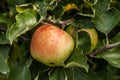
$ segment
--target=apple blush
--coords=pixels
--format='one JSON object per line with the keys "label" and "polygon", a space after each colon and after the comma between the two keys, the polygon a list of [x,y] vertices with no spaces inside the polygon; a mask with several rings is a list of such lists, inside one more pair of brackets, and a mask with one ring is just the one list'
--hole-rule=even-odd
{"label": "apple blush", "polygon": [[71,54],[73,50],[74,46],[74,41],[71,35],[66,32],[62,29],[58,28],[58,27],[51,24],[44,24],[37,29],[35,31],[32,37],[30,47],[30,52],[32,57],[39,62],[40,62],[48,66],[54,67],[55,66],[63,66],[65,61],[66,61]]}

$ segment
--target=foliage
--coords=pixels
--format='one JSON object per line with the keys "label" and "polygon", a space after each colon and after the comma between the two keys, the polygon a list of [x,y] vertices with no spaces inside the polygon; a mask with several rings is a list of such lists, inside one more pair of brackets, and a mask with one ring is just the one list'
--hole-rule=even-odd
{"label": "foliage", "polygon": [[[118,0],[1,0],[0,5],[0,80],[119,80],[120,78],[120,4],[119,6],[120,1]],[[75,46],[73,51],[70,57],[65,61],[64,66],[58,67],[50,67],[36,61],[31,57],[29,47],[33,32],[41,25],[45,23],[51,23],[58,26],[63,29],[67,31],[73,37],[75,41]]]}

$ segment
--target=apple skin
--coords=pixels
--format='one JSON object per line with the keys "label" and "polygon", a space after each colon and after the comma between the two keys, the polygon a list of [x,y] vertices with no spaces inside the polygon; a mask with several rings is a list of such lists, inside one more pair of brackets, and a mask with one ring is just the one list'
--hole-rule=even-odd
{"label": "apple skin", "polygon": [[51,67],[58,66],[63,66],[65,61],[66,61],[72,52],[74,48],[74,41],[71,35],[68,34],[68,33],[61,29],[56,26],[55,26],[51,24],[44,24],[41,26],[36,30],[35,31],[32,37],[31,43],[30,46],[30,52],[32,57],[36,60],[48,66],[53,66]]}

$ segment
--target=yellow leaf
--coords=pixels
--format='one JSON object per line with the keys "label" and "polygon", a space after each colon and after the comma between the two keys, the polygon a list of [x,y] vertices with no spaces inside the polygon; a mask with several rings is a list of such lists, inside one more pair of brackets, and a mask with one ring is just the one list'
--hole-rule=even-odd
{"label": "yellow leaf", "polygon": [[31,3],[27,3],[29,4],[16,5],[16,10],[18,13],[22,13],[24,10],[29,9],[36,9],[36,6]]}
{"label": "yellow leaf", "polygon": [[93,28],[91,29],[79,29],[78,32],[84,31],[85,32],[89,34],[91,41],[91,46],[89,52],[92,52],[95,48],[98,42],[98,36],[97,31]]}
{"label": "yellow leaf", "polygon": [[79,10],[76,4],[72,3],[68,3],[70,4],[65,5],[63,8],[65,12],[73,9]]}

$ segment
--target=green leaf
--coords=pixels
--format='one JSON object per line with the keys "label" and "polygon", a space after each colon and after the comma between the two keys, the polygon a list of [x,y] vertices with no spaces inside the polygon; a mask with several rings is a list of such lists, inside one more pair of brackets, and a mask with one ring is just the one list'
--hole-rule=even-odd
{"label": "green leaf", "polygon": [[[29,59],[27,61],[26,59],[26,64],[21,64],[21,63],[17,61],[12,64],[11,65],[10,70],[11,70],[9,74],[8,80],[31,80],[30,70],[29,67],[32,61],[33,60]],[[29,64],[29,62],[30,62],[30,63]]]}
{"label": "green leaf", "polygon": [[55,7],[55,9],[51,12],[54,14],[56,19],[59,19],[64,15],[64,11],[62,6],[59,6]]}
{"label": "green leaf", "polygon": [[86,71],[87,72],[88,72],[89,66],[87,62],[88,59],[86,55],[82,53],[83,52],[79,49],[75,49],[68,60],[67,59],[65,67],[80,67],[85,69]]}
{"label": "green leaf", "polygon": [[8,29],[7,34],[6,32],[7,37],[12,44],[13,41],[14,40],[18,37],[26,32],[34,27],[36,22],[37,22],[37,12],[35,10],[31,9],[28,9],[23,12],[23,13],[16,15],[16,23],[15,23]]}
{"label": "green leaf", "polygon": [[0,35],[0,44],[9,44],[9,40],[7,38],[6,40],[6,35],[4,34],[2,35]]}
{"label": "green leaf", "polygon": [[29,9],[36,9],[36,6],[31,3],[27,3],[29,4],[16,5],[16,10],[18,13],[22,13],[24,10]]}
{"label": "green leaf", "polygon": [[104,12],[111,7],[109,5],[110,3],[110,1],[108,0],[97,0],[97,2],[95,6],[94,7],[97,11],[102,12]]}
{"label": "green leaf", "polygon": [[18,44],[17,43],[13,43],[12,48],[11,46],[11,50],[8,61],[10,63],[14,62],[19,56],[20,54],[20,49]]}
{"label": "green leaf", "polygon": [[58,68],[50,75],[49,80],[66,80],[68,78],[66,76],[63,68]]}
{"label": "green leaf", "polygon": [[46,18],[47,14],[47,5],[46,7],[45,3],[39,1],[39,2],[36,3],[36,4],[38,7],[38,11],[40,15],[40,20],[42,20]]}
{"label": "green leaf", "polygon": [[[76,42],[77,46],[77,48],[79,48],[83,50],[83,53],[86,53],[90,51],[90,47],[93,46],[90,44],[93,44],[92,41],[93,43],[92,39],[91,39],[89,34],[83,31],[82,31],[78,33],[78,38]],[[95,40],[95,42],[96,42],[96,41]],[[86,46],[87,46],[87,47],[86,48]]]}
{"label": "green leaf", "polygon": [[[11,25],[12,21],[11,19],[10,21],[10,17],[5,13],[1,13],[3,14],[0,14],[0,23],[2,23],[6,25],[7,25],[7,27]],[[1,27],[2,27],[2,26],[1,25]]]}
{"label": "green leaf", "polygon": [[120,32],[111,40],[114,42],[119,42],[120,40]]}
{"label": "green leaf", "polygon": [[[118,73],[119,71],[119,69],[114,67],[110,65],[107,65],[105,68],[105,65],[103,69],[102,70],[100,65],[100,69],[101,70],[97,71],[97,75],[98,75],[100,79],[98,80],[119,80],[120,77]],[[103,64],[104,63],[100,64],[103,65]],[[116,73],[117,73],[117,74],[116,75]],[[97,80],[97,79],[96,78],[96,80]]]}
{"label": "green leaf", "polygon": [[57,0],[44,0],[44,3],[47,5],[51,5],[53,3],[55,3],[53,2]]}
{"label": "green leaf", "polygon": [[[89,52],[92,52],[94,50],[98,42],[98,35],[96,31],[94,28],[93,29],[79,29],[78,32],[80,33],[80,32],[83,32],[83,31],[89,34],[90,40],[91,41],[91,46],[90,46],[90,49]],[[84,45],[88,41],[85,41]],[[80,46],[81,48],[82,46]],[[87,47],[85,46],[85,48]],[[88,40],[86,39],[86,40]],[[88,44],[87,45],[88,45]]]}
{"label": "green leaf", "polygon": [[37,79],[44,80],[48,80],[49,76],[48,78],[48,72],[50,68],[50,67],[47,66],[42,64],[43,63],[36,62],[38,61],[33,60],[31,66],[30,65],[30,70],[32,77],[31,75],[32,80],[39,80]]}
{"label": "green leaf", "polygon": [[83,0],[84,2],[85,3],[90,5],[91,6],[92,6],[96,4],[98,0]]}
{"label": "green leaf", "polygon": [[67,68],[66,67],[65,72],[67,76],[67,80],[74,80],[74,75],[75,77],[74,72],[74,67],[70,68]]}
{"label": "green leaf", "polygon": [[56,4],[57,0],[44,0],[45,5],[47,5],[49,10],[50,8],[51,10],[55,8],[57,5]]}
{"label": "green leaf", "polygon": [[77,20],[73,22],[75,23],[70,24],[73,26],[79,28],[94,28],[95,26],[92,20],[90,19],[83,19],[81,20]]}
{"label": "green leaf", "polygon": [[80,14],[81,16],[94,17],[95,15],[95,9],[92,7],[86,4],[83,4],[81,7],[81,12],[77,14]]}
{"label": "green leaf", "polygon": [[68,78],[67,80],[100,80],[96,73],[95,73],[92,71],[90,71],[87,73],[81,69],[76,67],[72,68],[74,67],[66,69],[66,74]]}
{"label": "green leaf", "polygon": [[25,0],[7,0],[7,3],[9,3],[9,5],[15,5],[16,3],[16,5],[25,3]]}
{"label": "green leaf", "polygon": [[2,45],[4,46],[0,46],[0,72],[4,74],[5,74],[10,71],[9,68],[7,61],[8,57],[8,52],[9,54],[10,48],[8,46]]}
{"label": "green leaf", "polygon": [[29,47],[30,49],[29,45],[30,47],[30,42],[26,41],[25,41],[21,43],[20,48],[20,52],[19,57],[20,61],[24,63],[24,62],[30,53],[29,51],[30,51]]}
{"label": "green leaf", "polygon": [[95,56],[98,58],[102,58],[105,59],[108,63],[117,68],[120,68],[120,46],[112,49],[99,54],[100,55]]}
{"label": "green leaf", "polygon": [[93,19],[94,22],[97,29],[101,32],[105,34],[108,34],[118,23],[120,19],[120,13],[118,9],[112,8],[103,12],[100,12],[100,11],[96,9],[96,13],[94,18]]}

